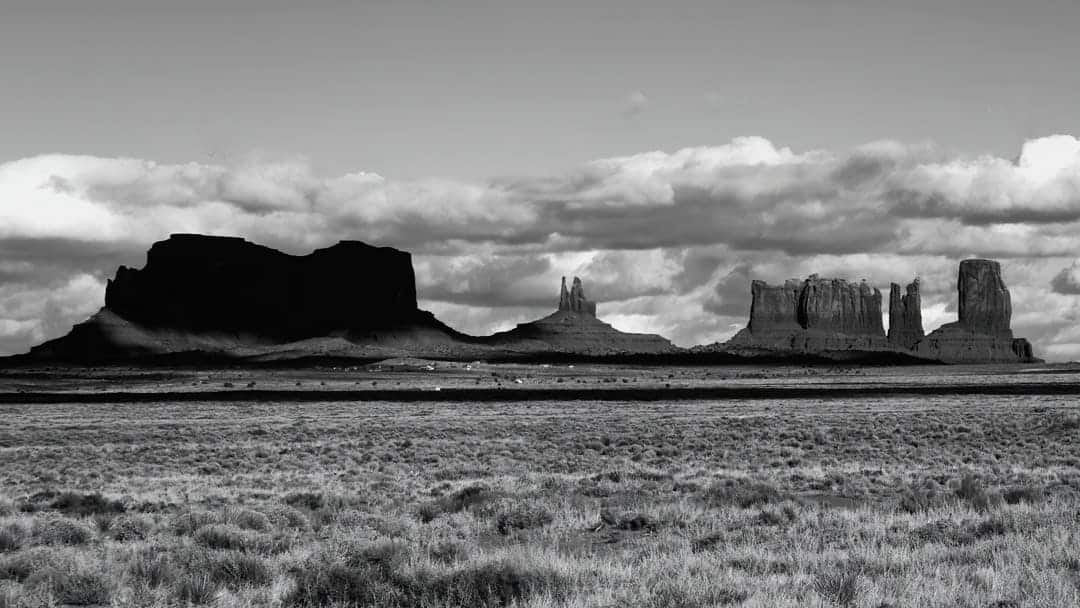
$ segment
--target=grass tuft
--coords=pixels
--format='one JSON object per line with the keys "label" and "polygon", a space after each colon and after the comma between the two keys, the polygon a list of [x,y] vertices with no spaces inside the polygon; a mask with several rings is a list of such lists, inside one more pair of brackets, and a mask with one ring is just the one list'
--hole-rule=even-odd
{"label": "grass tuft", "polygon": [[862,571],[852,564],[840,564],[836,569],[820,572],[815,577],[813,583],[815,591],[823,598],[835,606],[846,607],[855,605],[862,587]]}

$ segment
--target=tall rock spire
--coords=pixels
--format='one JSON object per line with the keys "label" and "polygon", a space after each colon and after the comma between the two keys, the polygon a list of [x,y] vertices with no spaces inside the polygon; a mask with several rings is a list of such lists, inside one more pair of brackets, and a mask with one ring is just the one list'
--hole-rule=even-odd
{"label": "tall rock spire", "polygon": [[567,292],[565,276],[563,277],[561,286],[559,307],[558,310],[585,314],[596,317],[596,303],[588,300],[585,296],[582,283],[579,277],[574,277],[571,289]]}
{"label": "tall rock spire", "polygon": [[921,300],[919,279],[916,279],[905,287],[905,292],[902,296],[900,285],[896,283],[891,283],[889,313],[889,325],[888,338],[890,343],[896,346],[909,349],[924,337],[921,314]]}
{"label": "tall rock spire", "polygon": [[1009,291],[1002,280],[1000,264],[996,261],[984,259],[967,259],[960,263],[958,275],[959,309],[959,324],[965,328],[975,332],[994,335],[1011,335],[1011,300]]}
{"label": "tall rock spire", "polygon": [[571,308],[571,304],[570,295],[567,289],[565,275],[562,278],[558,310],[565,311],[569,311]]}

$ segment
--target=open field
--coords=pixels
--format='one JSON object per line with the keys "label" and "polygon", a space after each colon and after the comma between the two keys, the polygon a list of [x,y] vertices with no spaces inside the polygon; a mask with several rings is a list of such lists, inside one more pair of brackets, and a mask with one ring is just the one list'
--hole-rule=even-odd
{"label": "open field", "polygon": [[782,385],[994,383],[992,371],[794,370],[522,369],[506,367],[434,378],[414,371],[241,371],[7,376],[5,389],[20,391],[158,391],[161,400],[141,403],[4,403],[0,414],[0,607],[57,605],[174,606],[666,606],[1055,607],[1080,605],[1080,408],[1069,395],[904,395],[651,401],[622,400],[463,401],[170,401],[169,392],[257,386],[356,390],[357,386],[420,388],[505,384],[508,391],[528,385]]}

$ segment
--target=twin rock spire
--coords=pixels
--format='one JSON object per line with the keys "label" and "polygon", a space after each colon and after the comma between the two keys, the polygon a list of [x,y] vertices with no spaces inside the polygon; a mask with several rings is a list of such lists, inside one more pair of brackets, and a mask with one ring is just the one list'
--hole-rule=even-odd
{"label": "twin rock spire", "polygon": [[558,309],[560,311],[572,312],[584,314],[594,317],[596,316],[596,303],[586,299],[580,278],[574,277],[571,289],[568,292],[566,284],[566,276],[562,277],[560,297]]}

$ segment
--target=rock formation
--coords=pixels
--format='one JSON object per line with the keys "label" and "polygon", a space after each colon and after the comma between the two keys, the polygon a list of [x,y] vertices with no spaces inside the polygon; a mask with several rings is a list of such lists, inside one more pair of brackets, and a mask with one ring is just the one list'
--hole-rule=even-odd
{"label": "rock formation", "polygon": [[176,234],[151,246],[143,269],[120,267],[106,289],[104,309],[67,335],[32,349],[30,356],[84,360],[193,351],[229,352],[308,339],[333,338],[349,343],[412,344],[450,343],[462,337],[417,306],[414,276],[410,254],[392,248],[371,246],[357,241],[344,241],[304,256],[294,256],[235,237]]}
{"label": "rock formation", "polygon": [[542,319],[517,325],[514,329],[496,334],[486,340],[489,344],[517,352],[539,352],[596,356],[611,355],[671,353],[679,350],[666,339],[656,334],[638,334],[621,332],[596,317],[596,303],[586,299],[581,280],[575,276],[571,289],[567,291],[565,277],[562,281],[558,310]]}
{"label": "rock formation", "polygon": [[198,332],[240,332],[280,339],[298,339],[342,331],[380,329],[413,323],[425,316],[417,308],[414,276],[410,254],[393,248],[375,247],[356,241],[345,241],[305,256],[294,256],[238,238],[177,234],[150,247],[144,269],[119,268],[115,278],[106,284],[105,307],[122,318],[147,327],[168,328]]}
{"label": "rock formation", "polygon": [[751,286],[752,300],[748,328],[751,333],[761,335],[772,332],[786,333],[803,329],[798,321],[798,309],[801,286],[797,280],[790,279],[780,286],[773,286],[759,280],[752,281]]}
{"label": "rock formation", "polygon": [[791,278],[781,286],[769,285],[761,281],[753,281],[751,285],[752,299],[750,321],[747,326],[728,342],[730,346],[801,352],[860,349],[879,349],[888,347],[881,321],[881,292],[865,283],[851,283],[842,279],[825,279],[813,274],[803,282]]}
{"label": "rock formation", "polygon": [[914,351],[920,355],[952,363],[1003,362],[1024,362],[1037,361],[1033,354],[1031,345],[1026,339],[1013,337],[1011,326],[1011,297],[1002,279],[1000,265],[997,261],[982,259],[968,259],[960,263],[957,285],[959,301],[957,321],[943,325],[915,345]]}
{"label": "rock formation", "polygon": [[566,286],[566,278],[562,277],[561,291],[559,305],[557,310],[586,314],[595,317],[596,315],[596,303],[586,299],[580,278],[576,277],[573,278],[572,287],[568,292]]}
{"label": "rock formation", "polygon": [[901,296],[901,287],[896,283],[891,284],[890,294],[888,339],[889,343],[899,348],[910,349],[925,336],[922,323],[920,287],[918,278],[906,286],[905,293]]}
{"label": "rock formation", "polygon": [[1000,263],[984,259],[969,259],[961,262],[958,275],[959,309],[958,325],[973,332],[992,335],[1007,335],[1011,338],[1011,299],[1010,294],[1001,277]]}

